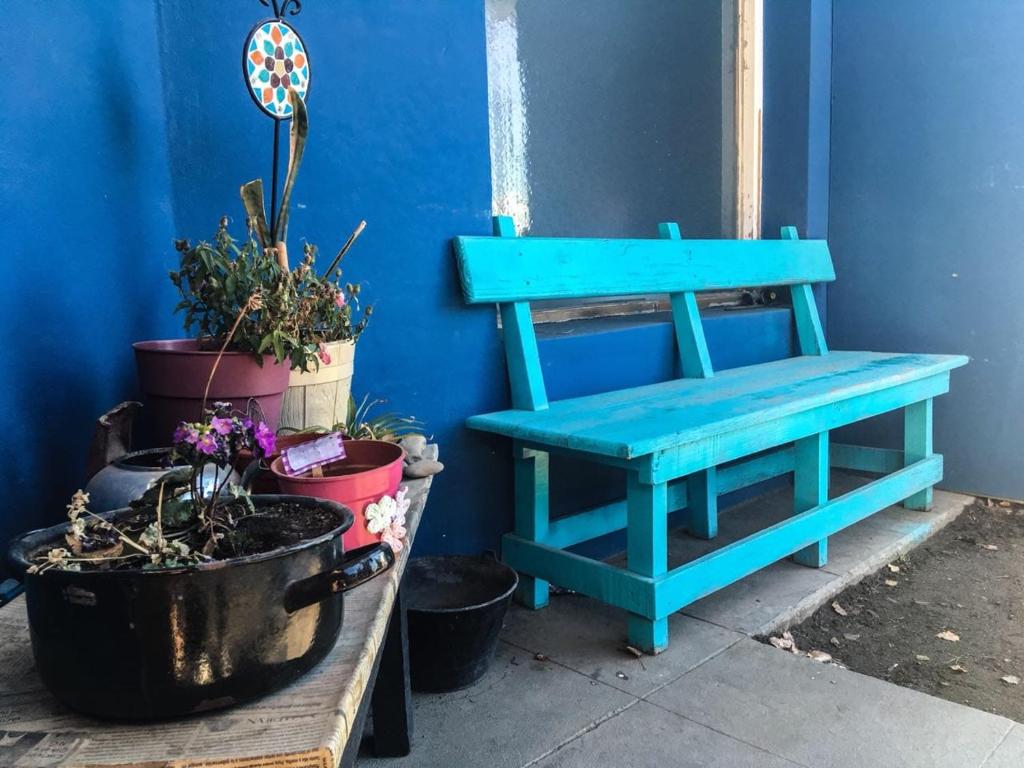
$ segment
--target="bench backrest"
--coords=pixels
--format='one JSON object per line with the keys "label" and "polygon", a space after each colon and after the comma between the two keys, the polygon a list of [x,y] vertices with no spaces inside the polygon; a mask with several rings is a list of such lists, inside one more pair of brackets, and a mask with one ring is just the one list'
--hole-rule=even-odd
{"label": "bench backrest", "polygon": [[457,237],[455,246],[466,303],[496,303],[500,305],[514,407],[535,410],[548,406],[529,306],[531,300],[669,293],[671,301],[681,369],[685,377],[707,378],[713,375],[694,292],[771,285],[790,285],[801,354],[825,354],[827,350],[810,284],[836,279],[827,245],[823,240],[799,241],[794,227],[783,227],[781,240],[682,240],[676,223],[659,224],[660,239],[516,238],[511,218],[494,217],[495,237]]}

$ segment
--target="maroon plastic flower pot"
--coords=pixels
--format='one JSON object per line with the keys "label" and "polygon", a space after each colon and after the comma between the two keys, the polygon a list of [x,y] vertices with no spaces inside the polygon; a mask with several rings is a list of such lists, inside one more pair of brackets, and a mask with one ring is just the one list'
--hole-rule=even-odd
{"label": "maroon plastic flower pot", "polygon": [[[202,350],[195,339],[139,341],[133,344],[140,386],[145,396],[146,406],[144,410],[150,441],[160,445],[167,445],[179,421],[200,421],[204,391],[218,352]],[[275,432],[278,426],[283,396],[289,381],[289,365],[276,364],[273,355],[264,355],[262,367],[249,353],[224,352],[210,386],[208,403],[219,401],[231,402],[236,409],[244,411],[250,397],[258,400],[268,426]]]}

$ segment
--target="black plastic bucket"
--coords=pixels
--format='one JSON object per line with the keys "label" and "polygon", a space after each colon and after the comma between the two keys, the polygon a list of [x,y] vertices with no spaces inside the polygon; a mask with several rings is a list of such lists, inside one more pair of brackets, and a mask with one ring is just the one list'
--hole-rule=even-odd
{"label": "black plastic bucket", "polygon": [[464,556],[442,556],[415,558],[409,561],[403,585],[408,614],[411,685],[414,690],[436,692],[456,690],[471,685],[485,674],[493,658],[507,608],[518,583],[516,572],[486,553],[478,557]]}

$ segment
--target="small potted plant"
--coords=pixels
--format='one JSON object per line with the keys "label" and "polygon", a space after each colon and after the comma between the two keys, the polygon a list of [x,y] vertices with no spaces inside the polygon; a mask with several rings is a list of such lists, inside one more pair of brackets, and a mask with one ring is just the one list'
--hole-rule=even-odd
{"label": "small potted plant", "polygon": [[237,242],[228,232],[228,219],[223,217],[212,241],[193,245],[182,239],[175,244],[180,256],[180,268],[169,275],[182,297],[175,310],[184,313],[185,329],[196,338],[139,342],[134,345],[139,381],[149,403],[145,414],[150,424],[150,437],[168,435],[178,422],[200,420],[207,398],[240,402],[257,399],[271,429],[276,431],[291,366],[306,370],[314,362],[319,340],[299,310],[311,302],[301,300],[299,270],[290,270],[286,248],[289,205],[308,134],[308,120],[304,103],[293,90],[288,93],[294,113],[290,128],[289,163],[281,203],[272,229],[267,223],[261,179],[252,180],[241,187],[241,198],[246,211],[247,237]]}
{"label": "small potted plant", "polygon": [[299,297],[299,338],[305,352],[306,365],[293,365],[282,406],[280,428],[293,430],[329,429],[331,425],[347,420],[357,340],[365,329],[373,311],[372,304],[360,309],[360,283],[342,282],[341,260],[366,225],[362,221],[322,275],[317,275],[316,264],[317,247],[308,243],[304,249],[304,259],[295,272]]}
{"label": "small potted plant", "polygon": [[152,434],[168,435],[180,421],[197,421],[207,398],[238,402],[258,400],[269,426],[276,430],[291,365],[309,365],[307,348],[300,340],[296,309],[300,298],[291,272],[283,270],[274,251],[262,247],[251,227],[245,240],[237,241],[228,233],[228,219],[224,217],[212,241],[192,244],[179,240],[176,246],[181,256],[179,269],[169,275],[182,296],[176,310],[184,312],[185,329],[196,338],[137,342],[134,346],[139,380],[147,400],[147,410]]}
{"label": "small potted plant", "polygon": [[[211,495],[201,496],[199,481],[208,464],[230,465],[241,448],[261,459],[274,452],[274,435],[267,424],[218,402],[200,422],[180,423],[174,437],[176,461],[187,465],[168,474],[128,508],[101,515],[90,512],[88,494],[77,492],[68,507],[69,524],[26,534],[13,541],[9,560],[24,578],[34,654],[40,676],[51,691],[69,707],[98,716],[130,719],[171,717],[244,701],[288,684],[320,661],[335,644],[343,620],[343,592],[388,567],[395,560],[390,546],[381,545],[346,555],[342,535],[353,524],[353,513],[337,503],[305,497],[249,496],[243,488],[225,482]],[[75,653],[68,653],[68,638],[74,638]]]}

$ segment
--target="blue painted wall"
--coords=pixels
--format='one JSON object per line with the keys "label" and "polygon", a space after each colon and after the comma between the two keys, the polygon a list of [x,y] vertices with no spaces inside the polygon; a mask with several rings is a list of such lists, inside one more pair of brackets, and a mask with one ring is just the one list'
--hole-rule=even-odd
{"label": "blue painted wall", "polygon": [[[834,10],[833,95],[830,237],[838,278],[829,295],[829,330],[833,345],[844,348],[969,354],[972,364],[953,373],[952,393],[935,401],[935,448],[946,455],[946,487],[1017,498],[1024,498],[1024,475],[1020,472],[1021,416],[1018,405],[1024,398],[1019,288],[1024,278],[1024,232],[1024,100],[1024,9],[1016,2],[965,3],[958,0],[836,0]],[[879,444],[900,442],[901,424],[889,419],[861,431],[861,437]]]}
{"label": "blue painted wall", "polygon": [[[262,11],[255,3],[209,3],[198,0],[134,0],[88,5],[63,1],[22,7],[7,20],[12,33],[34,43],[18,50],[18,66],[3,52],[12,91],[21,94],[0,117],[0,202],[7,213],[7,271],[0,310],[8,338],[0,395],[7,501],[0,515],[0,540],[24,528],[60,521],[68,495],[82,483],[85,453],[95,417],[112,404],[137,394],[130,342],[182,334],[166,272],[175,264],[172,237],[207,238],[223,213],[242,226],[238,184],[269,172],[270,123],[253,108],[240,80],[239,54],[243,38]],[[297,23],[313,55],[314,83],[309,108],[312,135],[297,189],[291,227],[294,248],[303,236],[332,252],[361,217],[370,225],[345,263],[350,277],[361,280],[378,311],[358,351],[355,390],[389,398],[389,407],[424,418],[441,445],[449,469],[439,478],[418,547],[423,552],[491,549],[511,524],[511,479],[506,442],[470,433],[461,426],[466,415],[506,406],[508,391],[493,308],[462,305],[449,240],[453,235],[489,233],[490,195],[483,3],[337,0],[307,5]],[[546,334],[541,351],[555,396],[620,387],[625,369],[636,383],[671,376],[671,332],[663,318],[651,318],[632,327],[583,325]],[[791,345],[788,311],[760,310],[709,317],[708,332],[714,362],[719,368],[788,355]],[[575,473],[567,482],[586,485],[589,475]],[[651,210],[650,227],[665,214]]]}
{"label": "blue painted wall", "polygon": [[4,18],[7,37],[23,42],[0,50],[0,65],[7,74],[8,103],[0,116],[0,207],[4,212],[4,279],[0,281],[0,327],[4,329],[5,353],[0,360],[0,431],[8,437],[0,443],[0,459],[4,467],[4,503],[0,513],[0,543],[21,529],[58,520],[72,490],[80,484],[94,417],[134,390],[130,343],[139,338],[172,335],[179,324],[168,315],[174,300],[164,272],[171,263],[173,226],[155,5],[146,2],[84,3],[67,0],[43,4],[23,4]]}

